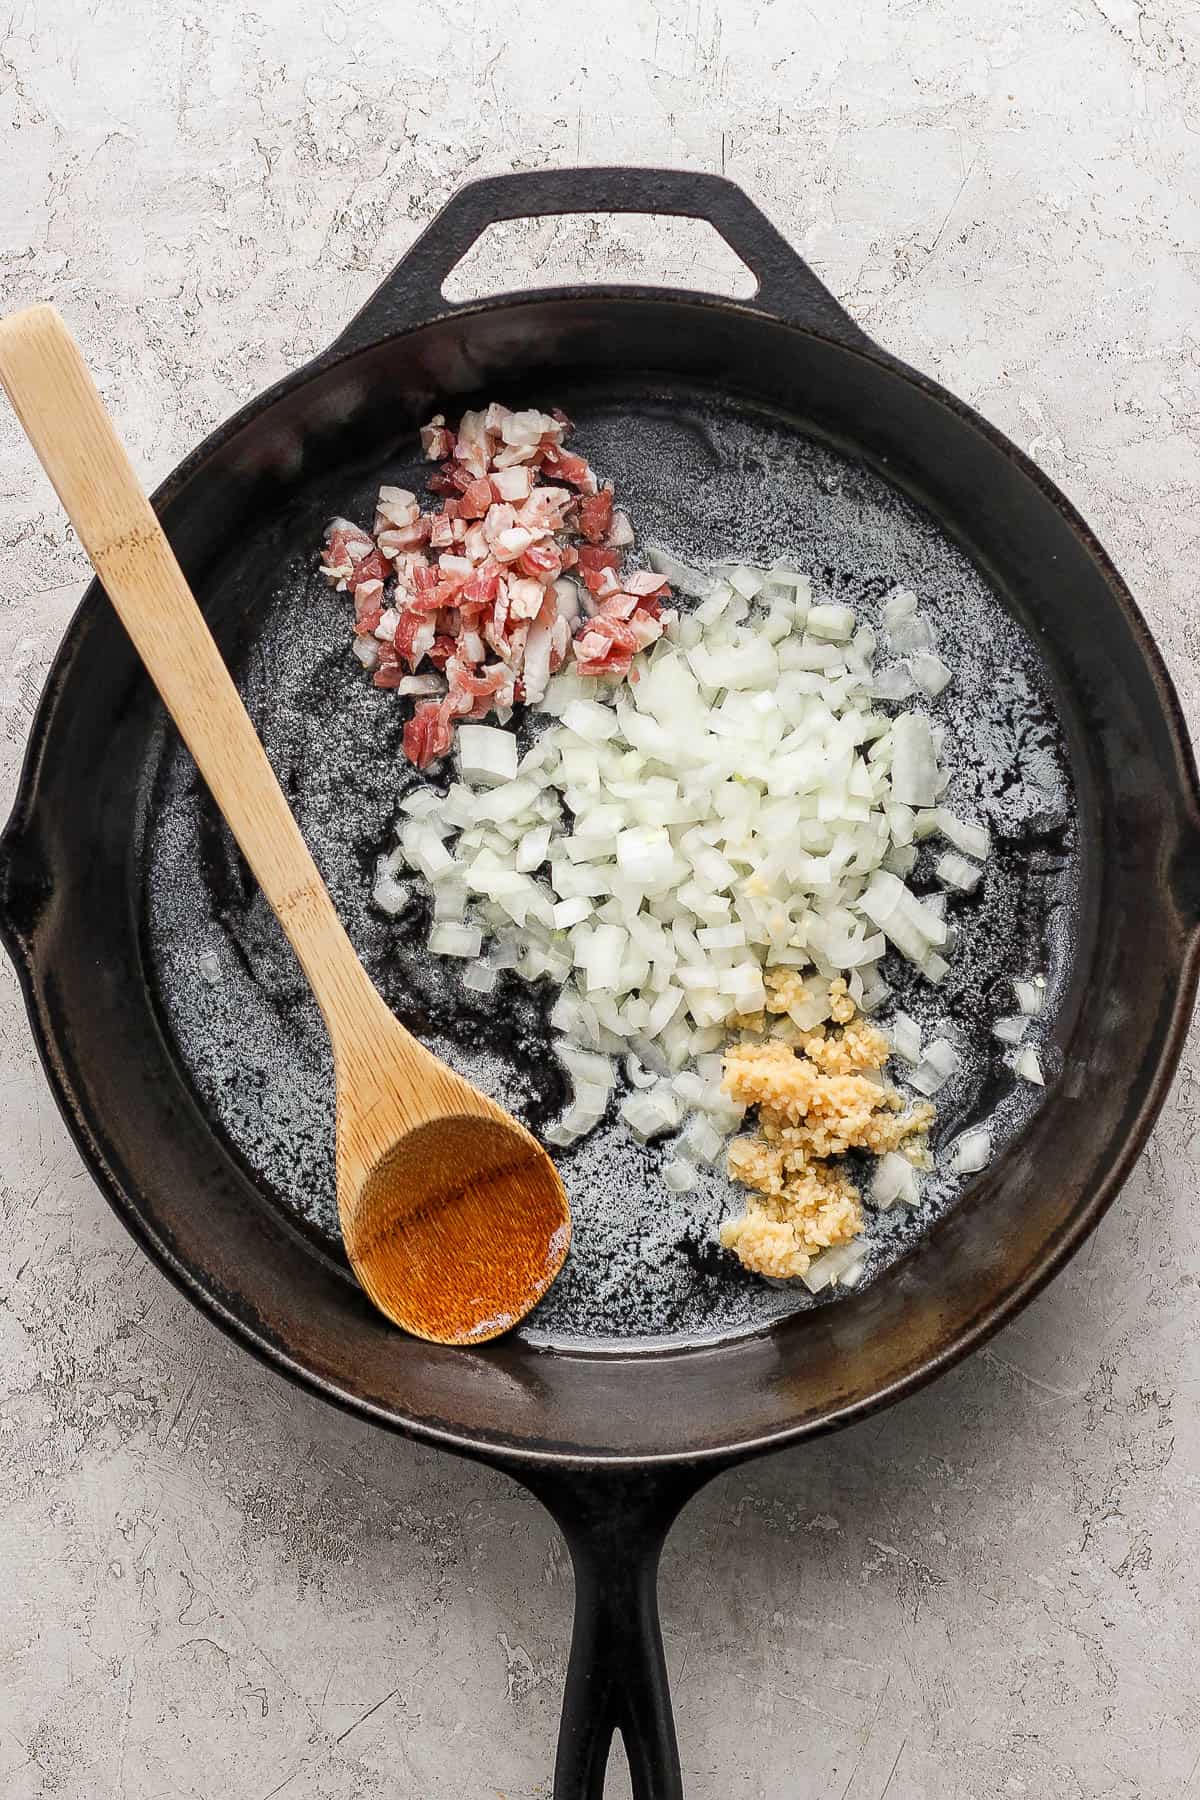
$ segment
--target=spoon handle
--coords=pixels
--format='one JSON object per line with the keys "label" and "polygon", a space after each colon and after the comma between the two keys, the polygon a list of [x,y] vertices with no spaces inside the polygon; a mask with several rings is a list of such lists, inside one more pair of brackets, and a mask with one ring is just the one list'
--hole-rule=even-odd
{"label": "spoon handle", "polygon": [[43,304],[0,320],[0,381],[143,662],[293,948],[321,1006],[335,1046],[362,1021],[366,994],[377,1008],[383,1005],[359,962],[212,635],[69,331],[55,309]]}

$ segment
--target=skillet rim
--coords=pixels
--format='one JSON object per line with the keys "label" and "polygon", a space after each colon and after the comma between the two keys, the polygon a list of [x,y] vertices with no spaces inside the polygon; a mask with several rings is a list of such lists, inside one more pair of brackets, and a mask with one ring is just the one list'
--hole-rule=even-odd
{"label": "skillet rim", "polygon": [[[230,1337],[266,1364],[327,1402],[417,1441],[510,1468],[638,1469],[704,1466],[711,1470],[832,1432],[871,1416],[931,1382],[982,1345],[1035,1298],[1071,1258],[1111,1206],[1146,1144],[1178,1065],[1200,978],[1200,908],[1180,899],[1182,947],[1174,999],[1143,1099],[1105,1176],[1046,1246],[1028,1275],[996,1294],[968,1328],[888,1385],[801,1423],[699,1449],[596,1455],[531,1445],[502,1435],[436,1423],[379,1405],[316,1373],[223,1304],[217,1293],[147,1225],[136,1196],[126,1190],[107,1160],[58,1056],[53,1032],[38,1002],[36,956],[5,911],[14,872],[36,824],[41,770],[52,736],[58,697],[81,617],[104,600],[98,579],[89,583],[51,662],[23,755],[12,810],[0,840],[0,938],[10,953],[42,1066],[72,1139],[105,1197],[132,1237],[175,1286]],[[1108,553],[1067,497],[1004,433],[938,383],[866,340],[852,342],[745,301],[642,285],[608,284],[520,290],[452,307],[343,350],[336,345],[265,389],[218,426],[168,474],[151,497],[160,515],[212,455],[283,398],[340,366],[441,322],[561,303],[663,304],[734,315],[808,338],[907,381],[1003,455],[1057,512],[1103,580],[1136,643],[1158,702],[1173,756],[1180,841],[1191,839],[1200,862],[1200,775],[1182,707],[1159,646]],[[656,1357],[683,1357],[720,1352],[720,1344],[665,1346]],[[587,1359],[589,1352],[528,1345],[529,1355]],[[606,1356],[610,1370],[621,1358]]]}

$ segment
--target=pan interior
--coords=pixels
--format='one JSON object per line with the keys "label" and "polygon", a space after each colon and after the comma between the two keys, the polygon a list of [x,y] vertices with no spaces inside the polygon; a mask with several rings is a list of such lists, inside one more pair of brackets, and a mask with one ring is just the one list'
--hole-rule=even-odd
{"label": "pan interior", "polygon": [[[927,1030],[950,1021],[965,1050],[960,1071],[939,1096],[935,1146],[946,1146],[966,1124],[988,1122],[997,1150],[1028,1120],[1040,1093],[1010,1074],[990,1033],[995,1017],[1015,1010],[1011,979],[1043,971],[1049,981],[1044,1040],[1069,992],[1078,850],[1070,769],[1050,675],[1027,633],[940,525],[875,472],[763,408],[649,380],[488,395],[514,405],[564,405],[578,426],[572,442],[614,486],[639,535],[689,561],[787,559],[810,573],[820,596],[842,599],[877,624],[884,595],[899,582],[917,591],[955,678],[930,711],[946,729],[951,805],[992,825],[994,847],[980,895],[950,907],[960,933],[949,977],[934,991],[893,958],[895,997]],[[323,474],[228,548],[202,596],[273,763],[359,953],[394,1011],[439,1054],[514,1110],[536,1132],[567,1099],[545,1019],[554,996],[506,974],[486,1001],[463,992],[460,966],[426,955],[427,911],[418,901],[395,921],[374,910],[370,898],[375,857],[392,842],[397,801],[411,776],[399,752],[405,707],[372,687],[349,653],[349,604],[316,575],[314,553],[326,520],[338,512],[369,525],[380,481],[422,489],[424,471],[408,433],[389,461]],[[201,1106],[270,1205],[282,1210],[318,1250],[341,1260],[333,1189],[333,1072],[321,1019],[288,947],[174,732],[164,731],[154,781],[144,894],[149,963],[165,1025]],[[836,1299],[771,1287],[745,1274],[715,1245],[715,1227],[742,1200],[716,1170],[690,1195],[670,1195],[659,1177],[668,1149],[639,1147],[612,1112],[590,1139],[559,1157],[575,1220],[574,1245],[563,1274],[524,1330],[532,1341],[598,1349],[729,1338]],[[925,1181],[922,1207],[870,1216],[869,1281],[910,1250],[959,1197],[962,1181],[940,1172]],[[929,849],[912,882],[933,887]]]}

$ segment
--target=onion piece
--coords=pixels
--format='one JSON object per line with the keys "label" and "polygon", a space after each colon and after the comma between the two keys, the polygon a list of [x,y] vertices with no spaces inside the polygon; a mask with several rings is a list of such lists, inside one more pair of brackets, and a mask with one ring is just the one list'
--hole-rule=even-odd
{"label": "onion piece", "polygon": [[866,1256],[865,1247],[857,1240],[848,1244],[839,1245],[826,1250],[816,1257],[801,1279],[810,1292],[817,1293],[831,1285],[855,1285],[862,1271]]}
{"label": "onion piece", "polygon": [[901,1012],[894,1015],[891,1027],[891,1040],[895,1053],[914,1066],[918,1065],[921,1060],[922,1031],[919,1023],[908,1014]]}
{"label": "onion piece", "polygon": [[646,546],[646,557],[652,569],[665,576],[674,588],[691,598],[703,599],[713,587],[714,577],[680,561],[660,546]]}
{"label": "onion piece", "polygon": [[669,1084],[659,1082],[652,1090],[634,1093],[623,1101],[619,1109],[622,1117],[639,1140],[644,1143],[678,1128],[680,1117],[679,1102],[670,1090]]}
{"label": "onion piece", "polygon": [[908,665],[915,683],[927,697],[933,699],[942,693],[952,678],[952,670],[940,657],[931,653],[913,655],[909,660]]}
{"label": "onion piece", "polygon": [[823,604],[809,608],[804,627],[809,635],[823,641],[842,643],[850,637],[855,627],[855,615],[851,607],[833,604]]}
{"label": "onion piece", "polygon": [[430,934],[428,946],[432,954],[470,959],[478,957],[482,944],[482,933],[478,927],[464,924],[444,923],[435,926]]}
{"label": "onion piece", "polygon": [[981,1127],[964,1131],[954,1142],[948,1166],[953,1173],[964,1175],[977,1173],[986,1167],[992,1156],[992,1142],[989,1132]]}
{"label": "onion piece", "polygon": [[925,1050],[921,1061],[909,1079],[912,1086],[927,1098],[935,1095],[958,1069],[960,1062],[958,1053],[948,1039],[943,1037],[934,1040]]}
{"label": "onion piece", "polygon": [[939,858],[935,868],[936,877],[947,888],[963,894],[972,892],[978,885],[982,872],[980,868],[952,850]]}
{"label": "onion piece", "polygon": [[952,811],[943,806],[935,809],[936,828],[958,851],[981,862],[987,861],[990,850],[990,834],[987,828],[958,818]]}
{"label": "onion piece", "polygon": [[998,1018],[993,1022],[992,1033],[999,1041],[1010,1046],[1020,1044],[1031,1021],[1029,1015],[1020,1014]]}
{"label": "onion piece", "polygon": [[499,972],[495,964],[489,961],[479,961],[470,963],[464,974],[464,987],[472,992],[487,995],[493,992],[498,982]]}
{"label": "onion piece", "polygon": [[919,1200],[919,1186],[914,1166],[898,1151],[889,1151],[880,1156],[877,1162],[869,1190],[869,1197],[873,1205],[881,1209],[888,1209],[898,1201],[915,1206]]}
{"label": "onion piece", "polygon": [[1045,1079],[1040,1059],[1036,1050],[1032,1045],[1028,1045],[1020,1050],[1013,1063],[1014,1072],[1025,1081],[1038,1086],[1045,1086]]}
{"label": "onion piece", "polygon": [[934,808],[939,790],[939,773],[937,756],[929,721],[922,713],[902,713],[894,720],[892,728],[892,745],[891,796],[893,800],[915,808]]}
{"label": "onion piece", "polygon": [[1036,977],[1031,980],[1017,979],[1013,981],[1014,992],[1021,1012],[1031,1018],[1038,1016],[1043,1010],[1045,995],[1045,979]]}
{"label": "onion piece", "polygon": [[514,781],[517,775],[518,749],[515,734],[505,729],[482,724],[466,723],[459,726],[456,741],[457,758],[461,779],[465,782],[491,787]]}
{"label": "onion piece", "polygon": [[660,1075],[652,1069],[648,1069],[634,1052],[630,1052],[625,1057],[622,1065],[625,1076],[632,1086],[638,1089],[645,1090],[655,1086]]}
{"label": "onion piece", "polygon": [[681,1139],[692,1156],[705,1163],[715,1164],[725,1150],[726,1138],[714,1125],[710,1117],[701,1111],[692,1114],[685,1123]]}

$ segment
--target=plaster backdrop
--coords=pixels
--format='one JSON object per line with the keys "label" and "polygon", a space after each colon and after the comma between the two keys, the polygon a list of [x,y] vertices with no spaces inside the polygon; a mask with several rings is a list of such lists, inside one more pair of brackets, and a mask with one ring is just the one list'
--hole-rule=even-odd
{"label": "plaster backdrop", "polygon": [[[617,159],[723,170],[745,186],[873,335],[956,390],[1029,450],[1098,529],[1156,630],[1194,723],[1200,718],[1200,176],[1200,14],[1171,0],[954,0],[950,5],[610,0],[600,8],[188,4],[188,0],[12,0],[0,12],[0,305],[55,298],[76,329],[145,477],[154,482],[232,409],[326,344],[461,179],[501,170]],[[547,1795],[570,1615],[570,1569],[547,1518],[503,1479],[390,1439],[324,1409],[237,1353],[141,1259],[80,1167],[36,1066],[11,968],[0,963],[0,1784],[5,1800],[526,1800]],[[1200,1793],[1200,1707],[1194,1551],[1200,1519],[1196,1038],[1149,1150],[1103,1228],[1052,1291],[969,1365],[873,1424],[720,1479],[683,1515],[663,1565],[663,1606],[689,1800],[1147,1800]],[[0,805],[7,808],[40,679],[85,581],[85,562],[5,408],[0,407]],[[495,232],[459,273],[460,293],[561,276],[728,285],[738,266],[699,229],[576,219]]]}

